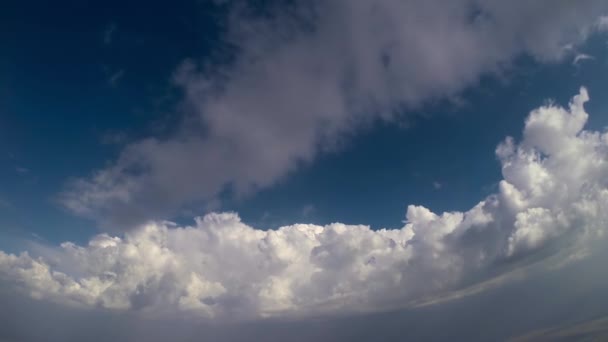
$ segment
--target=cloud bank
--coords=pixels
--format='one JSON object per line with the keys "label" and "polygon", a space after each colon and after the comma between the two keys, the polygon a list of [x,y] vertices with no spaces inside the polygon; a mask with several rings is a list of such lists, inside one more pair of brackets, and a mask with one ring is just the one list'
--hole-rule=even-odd
{"label": "cloud bank", "polygon": [[608,2],[601,0],[563,1],[546,0],[536,1],[466,0],[446,1],[432,0],[408,1],[392,0],[356,1],[341,0],[298,3],[282,7],[263,16],[255,15],[246,6],[234,11],[225,40],[235,55],[223,65],[187,62],[176,72],[175,82],[185,92],[184,107],[189,109],[180,128],[167,138],[149,138],[127,145],[115,162],[90,176],[73,180],[59,198],[74,213],[96,219],[108,228],[130,228],[150,219],[165,219],[184,206],[213,203],[223,194],[240,196],[273,184],[303,164],[312,162],[319,153],[336,148],[359,130],[378,120],[402,120],[409,110],[429,102],[456,96],[468,86],[474,85],[483,75],[500,74],[519,56],[531,56],[539,62],[556,61],[570,52],[593,31],[604,27],[599,17],[608,10]]}
{"label": "cloud bank", "polygon": [[411,305],[466,286],[487,283],[533,260],[559,259],[553,266],[588,255],[591,242],[601,241],[605,235],[608,219],[608,133],[583,130],[588,117],[583,105],[589,98],[586,89],[582,88],[566,109],[551,104],[531,111],[526,121],[521,142],[508,138],[497,147],[496,153],[502,165],[503,178],[498,191],[468,211],[436,214],[421,206],[408,206],[405,226],[400,229],[371,230],[368,226],[335,223],[325,226],[298,224],[271,230],[256,229],[244,224],[235,213],[215,213],[197,218],[194,226],[180,227],[168,222],[150,222],[119,237],[102,234],[92,238],[86,247],[67,242],[56,248],[37,248],[38,257],[0,253],[0,278],[3,286],[32,296],[68,305],[147,313],[153,315],[184,313],[211,320],[247,319],[366,312]]}

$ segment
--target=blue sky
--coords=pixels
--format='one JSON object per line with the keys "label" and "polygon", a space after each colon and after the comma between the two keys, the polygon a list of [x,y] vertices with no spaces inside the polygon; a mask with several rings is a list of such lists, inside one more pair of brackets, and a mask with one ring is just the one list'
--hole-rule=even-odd
{"label": "blue sky", "polygon": [[[332,231],[332,223],[370,226],[372,233],[386,227],[425,241],[416,227],[435,220],[447,220],[432,229],[453,224],[442,212],[477,218],[473,209],[481,200],[497,231],[513,231],[504,244],[511,250],[473,272],[454,266],[442,272],[463,274],[456,283],[438,277],[450,292],[505,271],[505,264],[527,266],[527,256],[562,255],[553,248],[568,235],[557,228],[535,235],[517,232],[535,210],[549,210],[556,217],[576,206],[574,198],[587,198],[586,192],[564,195],[570,202],[550,204],[539,194],[537,201],[506,215],[510,193],[500,182],[506,180],[525,193],[525,177],[507,167],[524,161],[496,156],[496,148],[508,136],[549,156],[543,164],[556,175],[552,185],[575,182],[555,169],[549,157],[560,154],[535,140],[535,127],[522,129],[531,111],[541,107],[554,114],[559,106],[567,108],[584,85],[591,100],[581,102],[589,116],[584,129],[602,134],[608,126],[608,99],[603,95],[608,86],[608,10],[602,1],[556,6],[545,14],[542,8],[523,4],[504,5],[493,1],[459,1],[452,5],[381,0],[361,4],[278,1],[186,1],[169,7],[167,3],[69,2],[62,6],[42,2],[2,4],[0,16],[0,252],[17,253],[24,250],[47,259],[79,283],[88,268],[61,254],[56,246],[65,241],[92,248],[108,234],[135,241],[146,223],[160,227],[163,219],[205,231],[217,225],[254,227],[258,237],[263,231],[300,223]],[[227,303],[217,317],[255,317],[234,298],[227,299],[212,291],[202,302]],[[413,272],[433,283],[437,266],[423,257]],[[379,311],[385,303],[370,296],[371,308],[340,308],[339,312]],[[605,185],[601,171],[588,172],[589,183],[600,188]],[[475,243],[466,236],[450,247],[464,252]],[[347,256],[327,244],[332,266]],[[566,157],[572,168],[584,164],[582,151]],[[231,259],[229,251],[213,245],[218,260]],[[225,213],[202,223],[193,219],[213,212]],[[423,294],[415,287],[403,297],[413,301]],[[367,246],[350,247],[354,259]],[[426,207],[430,212],[408,208],[410,204]],[[479,252],[492,254],[489,241]],[[581,221],[603,222],[591,215]],[[229,212],[239,213],[240,223],[230,216]],[[500,203],[490,209],[495,193]]]}
{"label": "blue sky", "polygon": [[[173,111],[175,90],[171,88],[169,80],[177,64],[187,56],[201,56],[209,53],[210,49],[206,40],[217,38],[217,29],[205,19],[209,5],[198,8],[196,4],[167,10],[162,4],[150,5],[148,15],[139,16],[140,7],[79,4],[75,2],[64,7],[42,4],[35,11],[25,4],[10,4],[3,12],[3,55],[1,65],[3,77],[2,156],[3,171],[2,197],[15,205],[12,224],[18,230],[32,231],[53,241],[65,240],[73,233],[82,237],[96,233],[92,223],[75,219],[53,204],[53,199],[68,178],[85,175],[117,154],[116,144],[104,144],[104,136],[120,135],[130,139],[162,132]],[[157,17],[166,14],[165,29],[157,26]],[[125,74],[113,85],[112,76],[120,75],[121,70]],[[28,210],[36,210],[38,214],[33,218]],[[29,172],[19,172],[16,168],[25,168]]]}

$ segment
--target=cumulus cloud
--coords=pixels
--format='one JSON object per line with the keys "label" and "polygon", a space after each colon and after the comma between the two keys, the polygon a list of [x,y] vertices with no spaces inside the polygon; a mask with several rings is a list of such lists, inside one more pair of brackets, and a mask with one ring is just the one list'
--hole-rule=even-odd
{"label": "cumulus cloud", "polygon": [[234,52],[231,62],[221,66],[190,61],[183,64],[176,73],[175,81],[185,92],[184,108],[190,108],[180,128],[167,138],[150,138],[128,144],[113,164],[88,177],[73,180],[61,196],[61,202],[75,213],[99,220],[108,227],[131,227],[149,219],[164,219],[183,206],[216,201],[220,194],[243,195],[260,188],[270,186],[302,164],[312,162],[318,154],[339,146],[362,127],[379,120],[391,120],[422,104],[455,95],[485,74],[502,73],[516,57],[526,54],[542,62],[559,60],[591,32],[599,28],[597,18],[608,10],[608,4],[604,0],[562,1],[510,1],[488,0],[428,1],[375,0],[366,2],[342,0],[296,3],[274,11],[262,18],[241,7],[231,17],[226,40]]}
{"label": "cumulus cloud", "polygon": [[508,138],[497,147],[496,153],[502,165],[503,178],[498,191],[468,211],[437,214],[421,206],[408,206],[405,226],[399,229],[372,230],[367,226],[335,223],[325,226],[298,224],[271,230],[257,229],[244,224],[235,213],[215,213],[197,218],[193,226],[181,227],[169,222],[150,222],[119,237],[103,234],[93,237],[86,247],[67,242],[56,248],[39,248],[37,258],[28,254],[14,255],[0,252],[0,277],[2,283],[31,296],[70,305],[135,311],[153,314],[184,312],[214,320],[366,312],[430,302],[449,291],[467,288],[460,295],[478,292],[501,282],[503,278],[532,260],[560,259],[553,266],[588,255],[591,242],[603,240],[608,220],[608,133],[583,130],[588,117],[583,106],[590,96],[582,87],[566,109],[549,104],[532,111],[526,120],[521,142]]}

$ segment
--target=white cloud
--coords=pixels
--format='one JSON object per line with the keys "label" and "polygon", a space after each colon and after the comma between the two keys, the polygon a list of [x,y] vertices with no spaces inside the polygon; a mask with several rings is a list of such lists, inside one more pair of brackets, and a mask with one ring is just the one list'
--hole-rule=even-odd
{"label": "white cloud", "polygon": [[[461,296],[503,283],[507,274],[522,275],[503,265],[516,266],[530,256],[537,258],[556,257],[563,261],[586,254],[588,246],[604,237],[608,220],[608,134],[583,130],[588,117],[583,107],[589,96],[582,87],[580,94],[574,97],[568,109],[550,105],[532,111],[526,121],[522,141],[518,143],[509,137],[495,150],[502,165],[503,179],[496,194],[489,196],[469,211],[436,214],[421,206],[408,206],[405,227],[372,231],[368,226],[336,224],[324,226],[300,224],[269,230],[256,229],[241,222],[238,216],[232,213],[210,214],[197,219],[193,227],[179,227],[169,222],[151,222],[118,238],[103,234],[94,237],[86,247],[64,242],[60,248],[39,249],[40,257],[0,253],[0,279],[12,289],[24,291],[34,297],[80,306],[139,311],[153,315],[185,311],[208,319],[231,319],[347,313],[382,310]],[[469,289],[445,296],[447,292],[465,287]]]}
{"label": "white cloud", "polygon": [[476,83],[482,75],[503,72],[516,57],[529,54],[539,61],[556,61],[572,51],[596,26],[597,18],[608,10],[608,3],[603,0],[589,0],[573,2],[546,0],[539,1],[461,0],[452,1],[426,0],[407,1],[393,0],[356,1],[342,0],[305,2],[302,6],[289,6],[262,19],[237,11],[233,16],[226,39],[236,52],[233,62],[223,66],[199,66],[194,62],[185,63],[176,74],[176,81],[186,94],[184,108],[191,109],[180,129],[166,139],[149,138],[127,145],[114,164],[87,177],[72,182],[61,196],[62,203],[73,212],[100,220],[107,227],[130,227],[149,219],[165,219],[188,204],[217,200],[218,194],[227,192],[242,195],[273,184],[303,163],[310,163],[322,152],[340,145],[357,131],[378,120],[394,120],[397,114],[438,99],[454,97],[465,88]]}
{"label": "white cloud", "polygon": [[581,62],[587,60],[593,60],[595,59],[593,56],[582,53],[579,53],[575,55],[575,56],[572,63],[574,65],[580,65]]}

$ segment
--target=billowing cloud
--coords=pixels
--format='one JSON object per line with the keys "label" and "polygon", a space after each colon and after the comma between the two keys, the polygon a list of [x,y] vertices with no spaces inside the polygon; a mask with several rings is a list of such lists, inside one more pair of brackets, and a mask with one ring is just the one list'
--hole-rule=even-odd
{"label": "billowing cloud", "polygon": [[416,1],[387,0],[361,1],[307,1],[304,5],[290,5],[260,19],[246,10],[235,11],[226,39],[235,55],[227,65],[199,65],[194,61],[186,62],[176,74],[175,81],[185,92],[184,108],[190,108],[180,128],[167,138],[149,138],[127,145],[113,164],[89,177],[73,180],[61,196],[61,202],[75,213],[97,219],[107,227],[128,228],[150,219],[165,219],[184,206],[212,202],[221,194],[243,195],[260,188],[270,186],[303,163],[311,163],[318,154],[340,145],[358,130],[374,121],[391,120],[427,102],[458,95],[466,87],[475,84],[483,74],[503,73],[515,57],[529,55],[541,62],[558,60],[584,39],[592,31],[603,27],[598,18],[608,10],[608,3],[602,0],[564,1],[502,1],[498,0]]}
{"label": "billowing cloud", "polygon": [[194,226],[180,227],[168,222],[150,222],[119,237],[102,234],[92,238],[86,247],[64,242],[59,248],[38,248],[38,257],[0,253],[0,278],[4,285],[32,296],[74,306],[99,307],[122,311],[138,311],[154,315],[183,312],[214,320],[367,312],[438,302],[446,292],[462,289],[460,295],[482,291],[521,269],[522,265],[539,260],[551,260],[551,268],[589,255],[591,242],[601,241],[605,235],[608,219],[608,133],[583,130],[588,117],[583,107],[589,96],[582,87],[567,109],[552,105],[543,106],[531,112],[526,121],[522,140],[518,143],[509,137],[495,149],[504,173],[498,191],[468,211],[436,214],[421,206],[408,206],[405,226],[399,229],[372,230],[367,226],[335,223],[325,226],[298,224],[271,230],[256,229],[244,224],[235,213],[216,213],[197,218]]}

